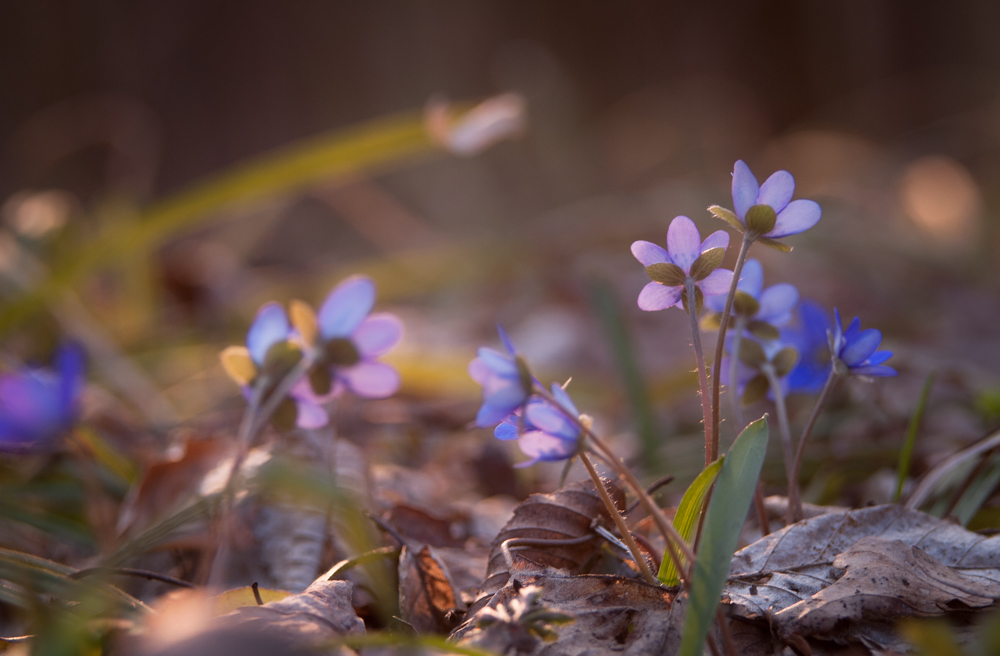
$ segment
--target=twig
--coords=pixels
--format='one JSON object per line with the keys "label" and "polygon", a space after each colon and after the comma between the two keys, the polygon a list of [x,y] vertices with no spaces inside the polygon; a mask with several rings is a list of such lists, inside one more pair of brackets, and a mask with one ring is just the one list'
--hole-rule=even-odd
{"label": "twig", "polygon": [[80,570],[67,577],[73,580],[78,580],[89,576],[106,574],[135,577],[158,581],[185,588],[194,588],[195,585],[187,581],[161,574],[152,571],[132,568],[108,567],[95,567]]}

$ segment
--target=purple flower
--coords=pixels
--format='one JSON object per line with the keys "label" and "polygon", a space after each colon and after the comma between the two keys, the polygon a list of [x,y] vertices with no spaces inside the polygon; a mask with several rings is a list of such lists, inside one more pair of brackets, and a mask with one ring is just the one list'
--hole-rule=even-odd
{"label": "purple flower", "polygon": [[[638,297],[638,306],[643,310],[649,311],[662,310],[674,306],[685,307],[686,283],[691,279],[696,286],[696,296],[710,296],[728,293],[733,271],[718,269],[729,242],[729,235],[724,231],[716,231],[702,242],[697,228],[692,220],[685,216],[677,216],[671,223],[668,229],[666,249],[647,241],[637,241],[632,244],[631,252],[644,266],[652,281],[645,286]],[[696,312],[700,307],[700,297],[696,302]]]}
{"label": "purple flower", "polygon": [[519,356],[502,327],[498,326],[498,332],[507,352],[506,354],[485,346],[478,350],[477,357],[470,362],[468,369],[469,375],[483,387],[483,402],[477,414],[475,425],[482,427],[494,426],[526,403],[533,390],[534,381],[523,359]]}
{"label": "purple flower", "polygon": [[[794,285],[783,283],[763,289],[763,274],[760,262],[755,259],[748,259],[745,264],[737,288],[737,294],[734,300],[733,314],[745,318],[746,327],[750,332],[763,339],[777,339],[779,334],[775,327],[782,326],[792,319],[792,310],[798,301],[800,295]],[[724,295],[706,297],[705,305],[714,312],[721,314],[724,309],[725,299]]]}
{"label": "purple flower", "polygon": [[[293,342],[294,332],[283,307],[277,303],[271,302],[261,307],[247,334],[246,349],[252,364],[242,382],[243,395],[248,399],[259,376],[263,374],[269,377],[268,383],[263,393],[269,393],[292,369],[302,357],[302,353]],[[319,402],[308,390],[308,380],[304,378],[294,386],[289,394],[289,402],[294,404],[296,425],[301,428],[312,429],[323,427],[328,421],[328,415]]]}
{"label": "purple flower", "polygon": [[876,329],[860,330],[860,319],[855,317],[847,329],[843,331],[839,311],[834,308],[835,320],[832,342],[833,349],[838,359],[851,375],[871,377],[883,377],[896,376],[898,372],[894,368],[882,364],[894,354],[889,351],[877,351],[882,339],[881,332]]}
{"label": "purple flower", "polygon": [[55,359],[55,370],[43,369],[29,369],[19,372],[0,376],[0,451],[19,452],[44,449],[72,426],[78,416],[84,377],[84,356],[78,346],[64,345],[57,353]]}
{"label": "purple flower", "polygon": [[[333,289],[322,304],[316,318],[318,333],[319,364],[326,367],[332,383],[328,396],[337,396],[346,388],[358,396],[369,398],[386,398],[395,393],[401,384],[399,374],[392,366],[376,360],[395,346],[402,337],[402,323],[396,316],[386,313],[370,314],[375,302],[376,291],[374,282],[366,276],[356,275],[344,280]],[[321,394],[327,390],[315,390]]]}
{"label": "purple flower", "polygon": [[579,449],[580,426],[569,418],[579,417],[579,412],[567,393],[558,384],[552,384],[551,393],[559,407],[553,406],[548,400],[536,398],[528,402],[522,415],[516,411],[507,417],[495,430],[494,435],[501,440],[517,439],[519,449],[532,460],[517,464],[516,467],[528,467],[540,461],[558,461],[567,459],[576,455]]}
{"label": "purple flower", "polygon": [[816,302],[805,299],[796,310],[797,320],[793,325],[783,327],[781,331],[782,340],[795,347],[799,354],[799,361],[788,377],[789,393],[818,394],[822,389],[829,375],[832,364],[830,349],[830,335],[833,329],[832,321],[826,310]]}
{"label": "purple flower", "polygon": [[773,240],[800,233],[814,226],[820,220],[821,208],[815,201],[801,199],[792,201],[795,185],[793,176],[787,171],[774,172],[761,186],[747,165],[741,159],[735,163],[732,178],[732,192],[735,214],[744,227],[765,238]]}

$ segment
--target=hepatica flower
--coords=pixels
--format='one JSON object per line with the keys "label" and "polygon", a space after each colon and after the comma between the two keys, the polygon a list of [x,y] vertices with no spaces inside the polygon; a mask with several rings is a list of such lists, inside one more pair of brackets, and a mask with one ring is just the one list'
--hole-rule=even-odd
{"label": "hepatica flower", "polygon": [[668,229],[666,250],[656,244],[641,240],[633,243],[631,249],[633,254],[646,268],[646,272],[652,281],[645,286],[638,297],[638,306],[643,310],[650,311],[661,310],[675,306],[687,308],[688,304],[686,288],[688,281],[693,281],[695,288],[695,312],[700,313],[703,297],[727,294],[734,272],[719,269],[729,242],[729,235],[724,231],[716,231],[703,241],[697,228],[692,220],[685,216],[678,216],[671,223]]}
{"label": "hepatica flower", "polygon": [[[743,317],[745,329],[761,339],[778,339],[780,335],[777,327],[787,324],[792,319],[792,311],[799,299],[799,294],[794,285],[783,283],[763,289],[763,274],[760,262],[755,259],[748,259],[744,265],[734,298],[730,328],[734,325],[738,317]],[[720,316],[724,309],[725,295],[706,297],[705,304],[711,311]],[[715,315],[714,324],[717,328],[720,317]]]}
{"label": "hepatica flower", "polygon": [[73,425],[79,413],[79,398],[83,387],[84,373],[84,357],[82,351],[74,345],[65,345],[56,353],[54,369],[29,369],[0,376],[0,451],[21,452],[44,449]]}
{"label": "hepatica flower", "polygon": [[[302,359],[302,350],[292,340],[294,332],[284,309],[280,304],[271,302],[261,307],[248,331],[245,347],[237,346],[228,347],[221,353],[220,358],[226,371],[241,387],[244,397],[249,399],[256,389],[262,401]],[[275,423],[284,427],[319,428],[328,422],[327,414],[311,395],[299,384],[290,391],[289,397],[275,413]]]}
{"label": "hepatica flower", "polygon": [[531,460],[516,465],[516,467],[527,467],[542,461],[551,462],[571,458],[579,452],[580,426],[569,418],[579,417],[579,412],[569,396],[559,385],[553,384],[551,388],[552,395],[559,407],[553,406],[547,399],[535,398],[527,403],[522,417],[519,413],[513,413],[497,426],[494,433],[496,437],[502,440],[518,439],[518,446]]}
{"label": "hepatica flower", "polygon": [[317,350],[317,367],[311,379],[313,389],[318,395],[337,396],[346,388],[357,396],[368,398],[387,398],[396,392],[401,384],[398,372],[390,365],[377,361],[402,339],[402,322],[394,315],[387,313],[370,314],[375,302],[376,290],[373,280],[365,276],[356,275],[345,279],[332,290],[320,307],[318,314],[313,316],[309,306],[301,302],[292,303],[293,321],[305,342]]}
{"label": "hepatica flower", "polygon": [[805,300],[796,309],[796,322],[781,329],[781,340],[795,347],[799,354],[799,361],[788,377],[789,393],[818,394],[822,389],[829,375],[832,364],[830,349],[830,338],[833,328],[832,321],[827,311],[816,302]]}
{"label": "hepatica flower", "polygon": [[848,374],[865,377],[885,377],[896,376],[898,372],[894,368],[882,364],[894,354],[890,351],[877,351],[882,339],[881,332],[876,329],[860,330],[860,319],[855,317],[847,329],[843,331],[839,311],[834,309],[835,323],[833,329],[832,346],[838,360],[833,364],[839,369],[845,369]]}
{"label": "hepatica flower", "polygon": [[[773,340],[757,340],[746,336],[740,341],[739,362],[737,368],[736,388],[743,405],[749,405],[766,396],[773,399],[774,392],[771,388],[770,381],[765,372],[765,367],[771,367],[784,395],[788,393],[788,376],[795,366],[799,356],[796,349],[791,345],[779,339]],[[729,387],[731,353],[723,357],[720,381]],[[729,339],[726,344],[730,351],[734,340]]]}
{"label": "hepatica flower", "polygon": [[498,331],[506,353],[487,347],[480,348],[477,352],[477,357],[470,362],[468,369],[470,376],[483,387],[483,402],[477,414],[475,425],[482,427],[494,426],[525,405],[534,388],[534,380],[524,359],[520,357],[502,327],[498,326]]}
{"label": "hepatica flower", "polygon": [[775,240],[803,232],[816,224],[821,216],[821,208],[816,202],[804,199],[792,200],[795,184],[793,176],[787,171],[776,171],[761,185],[745,163],[739,159],[735,164],[732,176],[732,192],[735,214],[717,206],[708,208],[716,215],[730,223],[733,227],[766,244],[781,247]]}

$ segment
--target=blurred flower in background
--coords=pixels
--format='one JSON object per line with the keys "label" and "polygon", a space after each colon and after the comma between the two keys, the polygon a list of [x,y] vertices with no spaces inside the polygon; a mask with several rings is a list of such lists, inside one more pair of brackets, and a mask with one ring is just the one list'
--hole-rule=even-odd
{"label": "blurred flower in background", "polygon": [[32,368],[0,376],[0,451],[22,452],[46,449],[72,426],[78,417],[80,406],[80,396],[84,382],[84,354],[77,345],[67,344],[61,347],[55,356],[54,369]]}

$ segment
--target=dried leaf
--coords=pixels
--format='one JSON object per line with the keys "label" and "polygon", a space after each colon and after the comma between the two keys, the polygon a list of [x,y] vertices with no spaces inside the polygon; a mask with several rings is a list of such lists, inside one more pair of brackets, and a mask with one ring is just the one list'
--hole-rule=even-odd
{"label": "dried leaf", "polygon": [[1000,536],[987,538],[926,514],[894,505],[828,513],[788,526],[735,553],[725,590],[737,615],[772,619],[784,639],[794,641],[806,636],[827,637],[831,632],[832,616],[839,614],[845,621],[836,627],[836,640],[887,646],[899,643],[891,625],[894,618],[914,614],[945,613],[953,606],[962,610],[980,606],[1000,596]]}
{"label": "dried leaf", "polygon": [[987,607],[1000,597],[1000,570],[988,575],[967,576],[940,563],[918,547],[911,546],[901,540],[870,536],[861,539],[834,560],[833,567],[847,572],[830,586],[812,596],[774,615],[772,623],[781,637],[797,635],[831,638],[835,632],[843,634],[847,623],[862,620],[896,620],[901,617],[944,614],[950,610]]}
{"label": "dried leaf", "polygon": [[429,545],[437,547],[461,547],[464,542],[464,537],[455,537],[453,529],[454,522],[433,515],[419,508],[406,504],[396,504],[382,517],[385,521],[398,531],[402,536],[416,543]]}
{"label": "dried leaf", "polygon": [[461,615],[454,612],[460,609],[446,566],[429,547],[425,546],[417,552],[405,546],[401,550],[399,561],[399,606],[405,620],[416,630],[421,633],[429,632],[448,633],[457,626],[456,618]]}
{"label": "dried leaf", "polygon": [[[591,524],[594,518],[611,521],[591,480],[570,484],[550,494],[533,494],[514,510],[514,514],[492,543],[486,577],[476,601],[470,609],[472,615],[488,602],[491,596],[507,583],[509,575],[500,544],[509,539],[522,538],[558,540],[579,538],[591,534]],[[512,551],[516,561],[568,570],[574,573],[579,571],[595,553],[595,543],[591,541],[575,545],[518,548]],[[624,509],[624,494],[614,482],[605,483],[619,508]]]}

